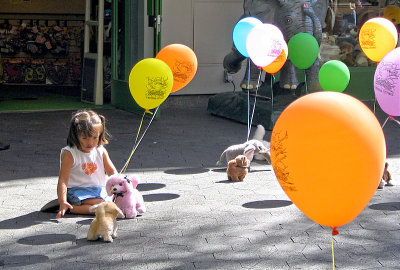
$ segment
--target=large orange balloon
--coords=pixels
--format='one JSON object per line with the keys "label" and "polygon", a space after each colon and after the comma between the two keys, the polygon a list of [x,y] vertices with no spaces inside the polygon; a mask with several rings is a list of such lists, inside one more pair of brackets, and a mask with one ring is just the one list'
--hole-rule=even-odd
{"label": "large orange balloon", "polygon": [[280,55],[269,65],[261,68],[268,73],[275,75],[283,66],[286,63],[288,55],[288,47],[285,41],[283,39],[282,42],[282,46],[283,48]]}
{"label": "large orange balloon", "polygon": [[380,17],[376,17],[369,20],[363,24],[359,32],[359,43],[362,50],[370,60],[377,62],[380,62],[385,55],[396,47],[398,39],[398,34],[396,28],[392,22],[385,18]]}
{"label": "large orange balloon", "polygon": [[173,73],[174,83],[171,92],[175,92],[181,89],[187,85],[194,77],[196,73],[198,64],[196,56],[192,49],[182,44],[170,44],[160,50],[156,56],[156,58],[161,60],[165,62],[171,69]]}
{"label": "large orange balloon", "polygon": [[282,112],[273,129],[271,137],[271,158],[274,171],[281,186],[293,203],[308,217],[321,225],[331,227],[335,232],[336,228],[352,221],[365,207],[376,191],[383,173],[386,154],[386,147],[384,135],[381,126],[371,110],[358,100],[346,94],[335,92],[317,92],[302,97],[292,103]]}

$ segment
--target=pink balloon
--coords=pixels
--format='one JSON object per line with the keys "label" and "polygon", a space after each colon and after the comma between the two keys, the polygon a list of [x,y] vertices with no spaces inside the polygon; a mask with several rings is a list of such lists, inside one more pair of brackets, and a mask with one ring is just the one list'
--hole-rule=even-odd
{"label": "pink balloon", "polygon": [[396,48],[391,51],[385,55],[378,65],[375,72],[374,79],[374,89],[376,98],[380,106],[384,112],[391,116],[400,116],[400,48]]}

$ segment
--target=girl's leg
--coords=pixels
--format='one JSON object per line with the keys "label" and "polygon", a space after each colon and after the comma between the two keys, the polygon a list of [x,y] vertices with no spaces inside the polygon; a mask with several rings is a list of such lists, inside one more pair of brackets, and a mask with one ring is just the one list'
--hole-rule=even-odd
{"label": "girl's leg", "polygon": [[99,198],[93,198],[89,199],[83,200],[81,205],[73,205],[73,209],[70,210],[71,213],[75,214],[79,214],[94,215],[95,213],[89,211],[89,208],[93,205],[103,202],[104,202],[104,200]]}

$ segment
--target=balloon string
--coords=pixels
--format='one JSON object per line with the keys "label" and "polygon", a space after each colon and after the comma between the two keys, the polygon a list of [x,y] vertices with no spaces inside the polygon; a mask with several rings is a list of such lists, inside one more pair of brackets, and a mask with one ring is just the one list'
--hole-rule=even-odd
{"label": "balloon string", "polygon": [[255,111],[256,104],[257,98],[258,89],[260,84],[261,78],[262,70],[263,69],[259,68],[259,74],[257,83],[256,88],[254,101],[252,113],[249,127],[247,137],[247,141],[249,140],[250,132],[254,115]]}
{"label": "balloon string", "polygon": [[387,117],[382,126],[383,129],[389,119],[389,117]]}
{"label": "balloon string", "polygon": [[143,114],[140,125],[138,129],[138,133],[137,133],[134,145],[130,155],[127,161],[123,167],[120,172],[120,174],[125,173],[126,170],[130,162],[132,157],[140,143],[145,135],[153,120],[159,108],[159,106],[158,106],[155,111],[152,115],[152,117],[148,125],[144,131],[142,135],[139,140],[140,141],[137,141],[142,125],[146,111]]}
{"label": "balloon string", "polygon": [[129,157],[122,169],[121,168],[120,174],[125,173],[126,169],[127,169],[128,165],[130,162],[136,146],[138,137],[139,137],[140,132],[143,122],[146,111],[144,111],[142,116],[141,120],[137,133],[133,147]]}
{"label": "balloon string", "polygon": [[249,135],[251,127],[250,126],[250,96],[249,92],[250,84],[250,58],[248,58],[248,71],[247,78],[248,76],[247,87],[247,112],[248,110],[247,117],[247,142],[249,139]]}
{"label": "balloon string", "polygon": [[306,94],[308,94],[308,90],[307,79],[306,71],[304,69],[304,74],[305,88]]}
{"label": "balloon string", "polygon": [[333,239],[333,235],[331,235],[332,250],[332,269],[335,270],[334,253],[334,246]]}
{"label": "balloon string", "polygon": [[386,119],[383,125],[382,124],[382,128],[385,126],[388,120],[391,120],[395,122],[400,125],[400,121],[396,120],[393,116],[389,115]]}
{"label": "balloon string", "polygon": [[274,75],[272,75],[272,79],[270,80],[271,82],[271,114],[273,111],[274,99],[273,90],[273,86],[275,83],[276,79]]}

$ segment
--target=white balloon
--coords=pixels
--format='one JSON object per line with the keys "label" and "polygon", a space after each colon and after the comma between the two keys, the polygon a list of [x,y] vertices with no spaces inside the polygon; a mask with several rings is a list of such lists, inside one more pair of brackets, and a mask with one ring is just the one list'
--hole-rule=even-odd
{"label": "white balloon", "polygon": [[267,66],[273,62],[281,53],[284,46],[282,45],[285,41],[282,33],[279,28],[272,24],[265,23],[260,25],[255,26],[249,33],[246,40],[246,48],[248,52],[250,58],[256,66],[261,67]]}

